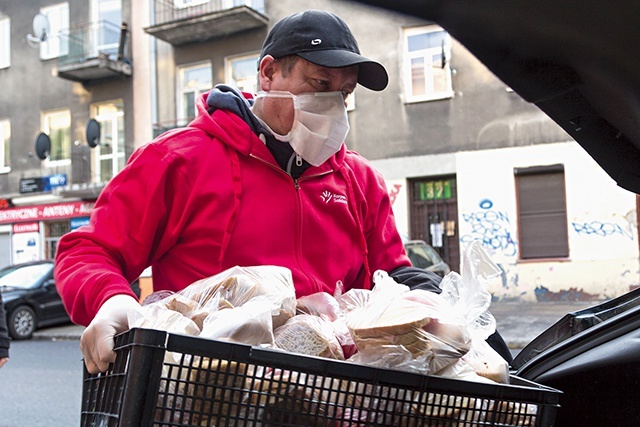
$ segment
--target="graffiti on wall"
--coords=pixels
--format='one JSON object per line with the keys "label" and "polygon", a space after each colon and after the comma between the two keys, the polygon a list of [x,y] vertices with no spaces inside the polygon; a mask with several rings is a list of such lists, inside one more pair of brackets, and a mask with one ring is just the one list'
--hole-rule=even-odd
{"label": "graffiti on wall", "polygon": [[389,194],[391,205],[393,206],[400,191],[402,187],[400,184],[394,184],[392,188],[389,190]]}
{"label": "graffiti on wall", "polygon": [[586,222],[580,223],[576,222],[572,222],[572,227],[577,234],[584,235],[605,237],[614,235],[621,236],[634,240],[634,232],[633,225],[630,223],[625,226],[608,222],[592,221],[590,222]]}
{"label": "graffiti on wall", "polygon": [[506,212],[493,209],[493,202],[489,199],[482,199],[479,204],[480,209],[474,212],[462,213],[462,219],[471,227],[471,232],[460,237],[461,243],[476,241],[480,241],[485,249],[501,253],[506,256],[515,256],[517,251],[517,244],[512,236],[510,219]]}

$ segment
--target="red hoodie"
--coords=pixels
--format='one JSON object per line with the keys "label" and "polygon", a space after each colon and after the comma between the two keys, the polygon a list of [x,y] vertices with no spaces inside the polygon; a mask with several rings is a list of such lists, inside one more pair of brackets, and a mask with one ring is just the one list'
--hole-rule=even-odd
{"label": "red hoodie", "polygon": [[108,183],[97,200],[88,225],[67,234],[60,239],[57,251],[55,273],[58,290],[73,321],[84,326],[91,321],[104,301],[116,294],[132,294],[129,284],[151,265],[154,290],[180,290],[196,281],[235,266],[278,265],[291,269],[298,297],[322,291],[333,294],[337,281],[342,281],[346,289],[371,287],[371,274],[378,269],[388,271],[410,264],[397,231],[383,178],[362,156],[345,148],[319,167],[310,167],[296,181],[280,168],[263,142],[239,116],[227,110],[218,110],[209,115],[204,94],[198,101],[198,117],[187,127],[167,132],[134,152],[124,169]]}

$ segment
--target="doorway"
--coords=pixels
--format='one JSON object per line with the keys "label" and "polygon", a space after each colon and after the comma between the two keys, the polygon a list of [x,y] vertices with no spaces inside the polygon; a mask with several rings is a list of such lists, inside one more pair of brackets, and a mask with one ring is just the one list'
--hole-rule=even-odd
{"label": "doorway", "polygon": [[414,178],[409,180],[410,220],[410,238],[422,240],[433,246],[453,271],[460,272],[460,248],[458,232],[458,218],[456,177],[451,176]]}

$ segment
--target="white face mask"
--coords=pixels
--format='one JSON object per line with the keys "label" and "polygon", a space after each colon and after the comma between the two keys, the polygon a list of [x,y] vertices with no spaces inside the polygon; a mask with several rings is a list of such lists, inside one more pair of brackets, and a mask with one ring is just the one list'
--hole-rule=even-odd
{"label": "white face mask", "polygon": [[[285,135],[278,134],[269,129],[277,140],[289,142],[294,151],[311,165],[318,166],[323,163],[339,150],[349,130],[348,119],[343,96],[341,92],[319,92],[294,95],[288,92],[278,91],[259,92],[254,103],[258,104],[263,98],[289,98],[293,100],[294,118],[291,130]],[[262,111],[261,105],[257,107],[255,111]]]}

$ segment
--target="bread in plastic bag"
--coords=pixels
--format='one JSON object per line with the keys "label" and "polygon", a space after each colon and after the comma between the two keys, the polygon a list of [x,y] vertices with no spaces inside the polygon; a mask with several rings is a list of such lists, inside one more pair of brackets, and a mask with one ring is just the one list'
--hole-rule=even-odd
{"label": "bread in plastic bag", "polygon": [[333,329],[334,334],[340,345],[345,359],[350,357],[358,351],[346,325],[344,312],[339,301],[348,294],[342,294],[341,286],[337,286],[335,297],[325,292],[319,292],[298,298],[297,303],[297,314],[303,314],[317,316],[330,324]]}
{"label": "bread in plastic bag", "polygon": [[[240,307],[251,301],[260,301],[260,305],[271,314],[271,323],[269,327],[273,329],[295,315],[296,305],[296,295],[290,270],[284,267],[274,266],[258,266],[244,267],[236,266],[210,277],[199,280],[180,291],[166,295],[166,291],[160,291],[164,297],[160,299],[157,294],[151,298],[152,302],[143,304],[138,313],[131,313],[129,320],[129,327],[150,327],[153,318],[162,312],[159,306],[178,313],[191,320],[197,325],[197,331],[189,330],[190,335],[199,335],[208,317],[222,310]],[[232,321],[238,322],[235,326],[240,329],[247,322],[254,323],[256,318],[238,315]],[[155,323],[155,328],[175,332],[180,332],[165,323]],[[257,337],[253,336],[249,340],[253,343]]]}
{"label": "bread in plastic bag", "polygon": [[300,314],[291,318],[283,325],[277,328],[274,332],[275,347],[279,349],[291,352],[313,356],[325,357],[340,360],[345,360],[342,348],[330,323],[318,316],[306,314]]}

